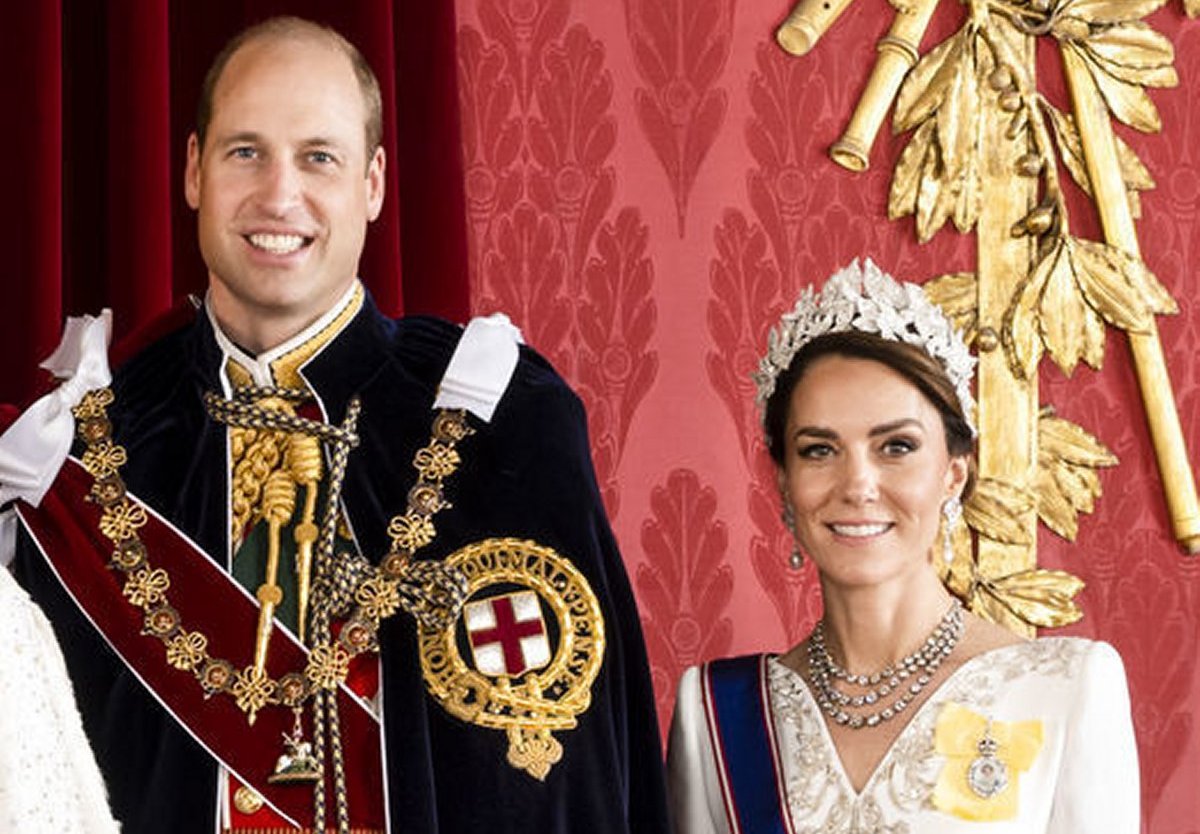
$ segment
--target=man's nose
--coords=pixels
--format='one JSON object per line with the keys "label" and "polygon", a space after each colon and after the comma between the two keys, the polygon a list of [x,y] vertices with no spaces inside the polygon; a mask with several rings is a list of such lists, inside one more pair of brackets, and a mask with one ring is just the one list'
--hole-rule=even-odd
{"label": "man's nose", "polygon": [[301,174],[291,162],[286,160],[275,160],[263,168],[258,193],[260,207],[273,216],[284,216],[300,202],[302,191]]}

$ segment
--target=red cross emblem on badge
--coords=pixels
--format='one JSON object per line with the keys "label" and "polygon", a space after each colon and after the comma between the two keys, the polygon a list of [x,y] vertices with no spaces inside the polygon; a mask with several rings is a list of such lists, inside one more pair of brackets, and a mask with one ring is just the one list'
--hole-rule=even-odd
{"label": "red cross emblem on badge", "polygon": [[526,590],[467,603],[462,614],[477,669],[485,675],[515,677],[546,665],[550,660],[550,646],[540,604],[535,592]]}

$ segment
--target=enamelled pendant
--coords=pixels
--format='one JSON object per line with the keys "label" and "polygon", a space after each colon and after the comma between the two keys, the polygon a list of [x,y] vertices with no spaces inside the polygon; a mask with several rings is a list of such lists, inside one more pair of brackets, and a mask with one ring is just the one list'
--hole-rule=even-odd
{"label": "enamelled pendant", "polygon": [[981,798],[988,799],[1002,792],[1008,784],[1008,773],[1004,763],[996,754],[999,745],[991,735],[991,724],[990,719],[976,748],[979,754],[970,764],[967,773],[967,782],[972,791]]}

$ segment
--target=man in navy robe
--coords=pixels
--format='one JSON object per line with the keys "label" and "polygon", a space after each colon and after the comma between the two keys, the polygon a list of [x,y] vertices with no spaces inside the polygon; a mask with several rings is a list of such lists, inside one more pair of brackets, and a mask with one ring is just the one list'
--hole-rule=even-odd
{"label": "man in navy robe", "polygon": [[[467,329],[429,318],[387,319],[377,311],[356,277],[366,231],[385,199],[378,83],[357,50],[333,31],[295,18],[277,18],[241,33],[217,58],[205,83],[196,132],[189,137],[185,183],[210,281],[204,304],[115,370],[110,401],[80,412],[82,465],[67,463],[89,495],[73,511],[63,472],[55,505],[68,508],[68,533],[27,511],[15,570],[56,627],[113,808],[126,834],[300,830],[421,832],[665,832],[664,786],[652,691],[635,603],[594,482],[581,403],[547,363],[495,320]],[[114,522],[132,500],[149,508],[140,525]]]}

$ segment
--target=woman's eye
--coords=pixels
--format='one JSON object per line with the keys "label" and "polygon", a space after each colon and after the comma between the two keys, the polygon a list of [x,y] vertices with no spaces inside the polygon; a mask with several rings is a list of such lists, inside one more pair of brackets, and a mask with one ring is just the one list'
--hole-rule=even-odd
{"label": "woman's eye", "polygon": [[886,454],[892,456],[900,456],[908,454],[916,450],[920,446],[914,441],[907,438],[891,438],[884,443],[883,449]]}
{"label": "woman's eye", "polygon": [[813,443],[800,446],[798,450],[798,456],[804,459],[817,460],[826,458],[833,454],[833,448],[829,444],[823,443]]}

